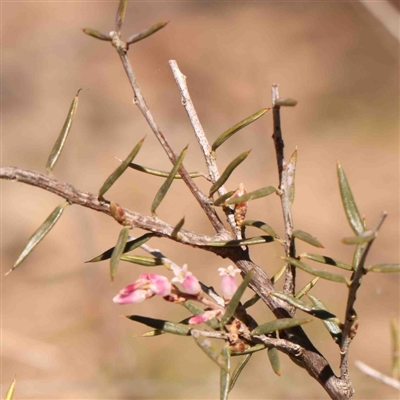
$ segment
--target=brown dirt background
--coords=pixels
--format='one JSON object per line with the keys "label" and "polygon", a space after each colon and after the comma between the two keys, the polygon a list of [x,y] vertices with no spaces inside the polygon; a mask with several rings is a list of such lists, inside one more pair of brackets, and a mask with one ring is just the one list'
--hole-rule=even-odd
{"label": "brown dirt background", "polygon": [[[177,152],[190,143],[186,165],[189,170],[206,169],[168,66],[168,59],[175,59],[188,80],[189,90],[204,128],[211,141],[241,119],[270,104],[270,86],[279,82],[281,96],[298,99],[298,107],[281,111],[287,156],[297,147],[299,152],[294,210],[295,226],[316,235],[327,248],[320,253],[350,261],[351,249],[339,243],[342,237],[352,235],[341,206],[335,171],[336,159],[343,165],[362,213],[372,227],[383,209],[390,214],[372,250],[369,263],[399,262],[399,76],[398,43],[360,3],[324,2],[205,3],[183,2],[130,2],[123,31],[126,37],[159,21],[172,21],[164,30],[132,47],[129,54],[143,92],[160,126]],[[147,330],[119,316],[125,314],[139,314],[176,320],[186,317],[185,310],[155,298],[141,305],[117,306],[110,301],[120,288],[134,281],[143,268],[122,264],[115,282],[110,285],[108,263],[89,265],[84,262],[115,244],[120,227],[108,217],[75,206],[67,209],[61,221],[20,268],[2,281],[2,394],[16,374],[18,380],[16,399],[218,399],[218,368],[187,338],[164,336],[152,339],[134,337]],[[2,2],[2,164],[42,171],[77,88],[82,88],[78,112],[65,149],[54,174],[84,191],[95,192],[118,163],[114,157],[124,158],[141,137],[148,135],[137,162],[157,168],[170,169],[169,161],[132,102],[132,93],[116,53],[107,42],[100,42],[83,34],[80,28],[91,27],[106,32],[113,29],[116,2]],[[399,315],[399,276],[377,275],[366,276],[356,304],[361,326],[350,352],[351,375],[356,391],[355,399],[396,399],[399,393],[361,374],[352,364],[359,359],[385,373],[390,373],[390,319]],[[56,196],[22,184],[2,182],[2,274],[6,272],[22,250],[28,238],[60,201]],[[230,399],[326,399],[323,389],[282,354],[283,377],[277,378],[272,372],[265,353],[257,353],[243,373]],[[272,139],[272,115],[268,114],[222,146],[218,159],[221,171],[240,152],[253,148],[252,154],[230,179],[229,190],[244,182],[248,190],[278,183]],[[129,208],[149,215],[151,201],[163,181],[129,170],[109,193],[109,198]],[[174,225],[185,214],[186,228],[212,235],[212,229],[182,182],[176,182],[159,210],[159,217]],[[186,263],[205,282],[218,286],[217,268],[228,264],[224,260],[198,250],[186,249],[161,239],[151,242],[179,264]],[[252,202],[247,218],[264,220],[282,234],[281,211],[277,196]],[[316,320],[304,329],[337,370],[339,358],[337,347],[331,340],[321,323]],[[321,283],[313,291],[342,319],[347,291],[338,284]],[[272,275],[280,266],[281,249],[273,244],[252,248],[253,259]],[[254,314],[260,322],[273,317],[260,304]],[[299,242],[298,252],[315,250]],[[299,288],[310,279],[302,273]],[[209,184],[198,182],[206,192]]]}

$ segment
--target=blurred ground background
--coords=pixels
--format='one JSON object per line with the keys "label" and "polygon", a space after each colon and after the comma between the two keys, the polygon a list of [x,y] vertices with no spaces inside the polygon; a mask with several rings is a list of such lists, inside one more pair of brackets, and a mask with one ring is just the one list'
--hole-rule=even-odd
{"label": "blurred ground background", "polygon": [[[281,111],[287,156],[297,147],[299,152],[294,210],[295,227],[314,233],[326,247],[321,253],[350,262],[352,250],[339,242],[342,237],[352,235],[341,206],[334,165],[339,159],[347,174],[360,209],[372,227],[383,209],[390,214],[371,252],[369,263],[399,262],[399,62],[398,41],[358,2],[209,3],[187,2],[129,2],[123,33],[126,37],[159,21],[172,21],[164,30],[130,48],[129,55],[143,92],[156,119],[177,152],[190,143],[185,164],[189,170],[206,170],[167,63],[174,58],[187,78],[189,90],[205,130],[211,141],[233,124],[270,104],[270,86],[279,82],[281,96],[298,99],[298,107]],[[17,374],[17,399],[218,399],[218,370],[189,339],[164,336],[152,339],[134,337],[147,329],[119,316],[127,313],[179,320],[186,316],[185,310],[156,298],[143,304],[121,307],[110,302],[119,289],[135,280],[143,268],[122,264],[115,282],[110,285],[108,263],[89,265],[84,262],[114,245],[121,227],[105,216],[76,206],[68,208],[57,226],[17,271],[2,280],[2,393]],[[44,172],[47,157],[61,128],[73,96],[81,88],[79,109],[65,150],[55,170],[55,176],[85,191],[95,192],[118,163],[114,157],[124,158],[141,137],[148,135],[137,162],[160,169],[170,169],[169,161],[132,102],[132,93],[116,52],[110,45],[82,34],[81,28],[90,27],[106,32],[112,31],[117,2],[2,2],[2,164]],[[357,358],[385,373],[390,373],[390,345],[389,320],[399,315],[399,275],[368,275],[358,295],[359,332],[351,348],[350,363],[357,399],[396,399],[399,393],[362,375],[353,365]],[[60,201],[56,196],[22,184],[2,182],[2,277],[22,250],[28,238]],[[232,392],[232,399],[321,399],[327,397],[317,383],[282,355],[283,377],[273,375],[265,353],[257,353]],[[225,144],[217,156],[221,171],[241,151],[253,149],[252,154],[230,179],[228,190],[244,182],[248,190],[278,183],[272,139],[272,114],[268,114]],[[112,188],[108,197],[129,208],[149,215],[150,204],[162,181],[131,170]],[[182,182],[176,182],[159,209],[159,217],[174,225],[185,214],[186,228],[212,235],[212,230]],[[180,264],[186,263],[204,282],[218,286],[217,268],[228,263],[199,250],[184,248],[160,239],[150,242]],[[247,218],[265,220],[282,234],[281,211],[277,196],[252,202]],[[315,321],[304,328],[335,369],[339,364],[338,350],[319,321]],[[342,319],[347,291],[339,285],[320,282],[313,290]],[[272,244],[251,249],[254,258],[271,276],[280,266],[281,249]],[[255,314],[260,322],[272,317],[260,304]],[[299,243],[298,252],[315,250]],[[310,278],[301,273],[299,288]],[[205,192],[210,185],[197,181]]]}

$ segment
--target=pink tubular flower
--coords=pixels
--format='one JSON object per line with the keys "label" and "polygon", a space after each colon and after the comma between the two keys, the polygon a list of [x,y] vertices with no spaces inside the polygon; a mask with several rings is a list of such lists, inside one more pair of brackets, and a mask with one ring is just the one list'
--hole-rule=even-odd
{"label": "pink tubular flower", "polygon": [[143,301],[154,296],[155,295],[159,295],[163,297],[168,296],[171,292],[171,284],[167,278],[161,275],[155,274],[141,274],[138,280],[122,289],[113,299],[113,303],[121,304],[138,303]]}
{"label": "pink tubular flower", "polygon": [[188,294],[192,295],[196,295],[201,292],[201,288],[200,284],[198,280],[191,272],[187,270],[187,264],[184,264],[182,268],[178,267],[173,267],[172,269],[175,275],[171,282],[178,282],[182,284],[183,291]]}
{"label": "pink tubular flower", "polygon": [[230,300],[237,289],[237,283],[236,285],[235,275],[236,273],[240,273],[240,270],[231,265],[226,268],[219,268],[218,271],[220,276],[222,276],[221,288],[223,296],[226,301]]}
{"label": "pink tubular flower", "polygon": [[221,314],[223,312],[220,310],[208,310],[210,311],[206,311],[202,314],[200,314],[189,319],[189,324],[194,325],[202,323],[208,321],[217,316]]}

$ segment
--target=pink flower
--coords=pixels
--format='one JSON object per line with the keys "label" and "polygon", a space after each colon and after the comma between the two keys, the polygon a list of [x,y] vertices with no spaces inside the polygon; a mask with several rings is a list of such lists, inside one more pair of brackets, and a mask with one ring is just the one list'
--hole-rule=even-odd
{"label": "pink flower", "polygon": [[189,324],[194,325],[202,323],[208,321],[217,316],[221,314],[223,312],[220,310],[208,310],[210,311],[206,311],[202,314],[200,314],[189,319]]}
{"label": "pink flower", "polygon": [[141,274],[138,280],[122,289],[113,299],[114,303],[122,304],[137,303],[141,302],[156,295],[164,297],[168,296],[171,292],[171,284],[167,278],[161,275],[155,274]]}
{"label": "pink flower", "polygon": [[235,278],[235,274],[240,272],[240,270],[236,268],[236,269],[231,265],[226,268],[219,268],[218,271],[220,276],[222,276],[221,287],[222,292],[223,296],[226,301],[230,300],[236,291],[237,290],[237,286]]}
{"label": "pink flower", "polygon": [[200,284],[198,280],[191,272],[187,270],[187,264],[184,264],[182,268],[178,267],[173,267],[172,269],[175,275],[171,282],[178,282],[182,284],[183,290],[186,293],[192,295],[196,295],[201,292],[201,288]]}

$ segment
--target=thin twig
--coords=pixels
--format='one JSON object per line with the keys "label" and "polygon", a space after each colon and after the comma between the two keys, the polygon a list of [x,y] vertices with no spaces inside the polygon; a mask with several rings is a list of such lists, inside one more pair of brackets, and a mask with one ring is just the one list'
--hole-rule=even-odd
{"label": "thin twig", "polygon": [[375,238],[370,241],[365,247],[360,259],[359,264],[356,266],[351,278],[351,284],[349,288],[349,292],[347,301],[344,326],[342,330],[342,341],[340,353],[341,353],[341,361],[340,365],[341,375],[342,378],[349,379],[348,364],[348,356],[350,344],[356,333],[357,327],[356,313],[354,309],[354,306],[356,299],[357,292],[361,284],[361,279],[365,273],[365,264],[367,256],[379,230],[387,216],[387,212],[383,212],[374,230],[375,234]]}
{"label": "thin twig", "polygon": [[[126,73],[134,94],[134,102],[138,107],[158,140],[170,159],[171,163],[175,164],[177,160],[177,157],[161,130],[156,123],[152,114],[142,94],[131,65],[127,55],[127,45],[120,38],[116,32],[111,32],[113,46],[115,47],[119,55]],[[183,165],[178,170],[185,183],[204,211],[214,228],[218,232],[223,232],[225,229],[222,223],[219,219],[209,200],[199,189]]]}
{"label": "thin twig", "polygon": [[[280,106],[275,105],[275,103],[279,98],[278,84],[273,84],[272,89],[273,123],[274,129],[272,137],[274,141],[279,177],[279,193],[281,201],[285,230],[285,240],[284,244],[286,257],[290,257],[294,258],[296,256],[295,243],[293,236],[292,238],[293,226],[293,221],[289,196],[289,189],[287,171],[287,165],[284,158],[284,143],[281,130],[280,111]],[[286,267],[285,281],[283,288],[284,293],[294,295],[295,293],[296,268],[287,262]],[[291,315],[294,315],[296,309],[292,309]]]}
{"label": "thin twig", "polygon": [[[213,156],[211,147],[205,134],[190,96],[186,81],[186,76],[182,74],[175,60],[169,60],[169,64],[174,77],[180,91],[182,104],[185,108],[199,145],[203,153],[209,174],[213,183],[214,183],[218,180],[220,176],[214,155]],[[237,239],[242,239],[241,230],[237,228],[235,220],[233,207],[225,207],[225,212],[233,233],[234,233]],[[225,187],[221,186],[218,191],[220,196],[224,195],[227,191]]]}
{"label": "thin twig", "polygon": [[395,389],[400,391],[400,381],[391,377],[388,376],[376,370],[364,363],[360,361],[356,360],[355,363],[356,367],[357,367],[365,374],[385,384],[394,388]]}

